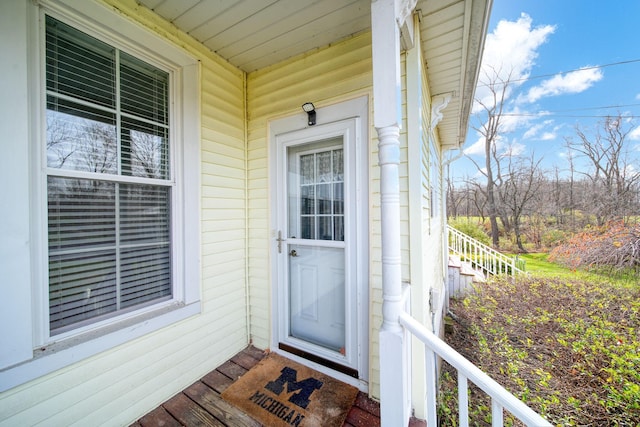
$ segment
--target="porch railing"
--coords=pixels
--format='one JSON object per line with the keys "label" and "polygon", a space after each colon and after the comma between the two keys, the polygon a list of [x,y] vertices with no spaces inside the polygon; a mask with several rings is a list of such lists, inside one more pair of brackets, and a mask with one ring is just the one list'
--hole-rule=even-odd
{"label": "porch railing", "polygon": [[480,269],[487,274],[495,275],[500,274],[507,274],[513,276],[517,274],[524,273],[524,264],[515,258],[505,255],[448,225],[447,229],[449,237],[449,250],[460,257],[462,261],[470,262],[475,268]]}
{"label": "porch railing", "polygon": [[468,381],[473,382],[491,398],[492,416],[492,426],[503,426],[503,410],[507,410],[526,425],[538,427],[551,426],[551,424],[521,401],[439,338],[414,319],[407,312],[402,312],[399,319],[401,325],[423,343],[425,347],[426,363],[427,387],[426,400],[427,426],[437,426],[437,402],[436,357],[439,356],[458,371],[458,394],[459,426],[464,427],[469,426],[468,407]]}

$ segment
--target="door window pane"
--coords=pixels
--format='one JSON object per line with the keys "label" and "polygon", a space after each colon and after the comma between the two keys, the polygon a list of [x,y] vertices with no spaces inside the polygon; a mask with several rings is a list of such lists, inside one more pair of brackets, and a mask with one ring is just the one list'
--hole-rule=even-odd
{"label": "door window pane", "polygon": [[344,241],[344,178],[343,149],[335,146],[342,143],[341,137],[333,140],[319,142],[324,148],[314,150],[310,152],[300,153],[301,149],[291,148],[289,164],[289,236],[310,239]]}

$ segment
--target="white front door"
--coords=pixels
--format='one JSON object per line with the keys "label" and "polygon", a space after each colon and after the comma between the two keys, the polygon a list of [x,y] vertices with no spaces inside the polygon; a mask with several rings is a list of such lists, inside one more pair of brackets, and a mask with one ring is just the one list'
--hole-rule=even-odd
{"label": "white front door", "polygon": [[358,284],[361,259],[358,255],[357,201],[359,196],[356,137],[358,120],[350,119],[276,135],[277,158],[276,211],[277,242],[275,253],[277,259],[278,345],[280,349],[359,379],[361,365],[360,330],[358,318],[362,305]]}

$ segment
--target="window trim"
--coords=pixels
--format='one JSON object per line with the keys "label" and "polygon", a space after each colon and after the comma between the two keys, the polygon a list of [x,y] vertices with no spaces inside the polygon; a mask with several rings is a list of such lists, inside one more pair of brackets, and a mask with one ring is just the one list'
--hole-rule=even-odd
{"label": "window trim", "polygon": [[[29,1],[23,36],[28,50],[24,60],[29,70],[28,84],[30,117],[27,121],[30,158],[30,166],[17,178],[31,181],[29,195],[23,195],[31,207],[29,239],[31,272],[31,302],[26,306],[27,301],[23,297],[16,303],[23,319],[30,319],[31,334],[21,334],[19,342],[10,341],[12,348],[10,353],[0,355],[0,392],[26,382],[197,314],[201,313],[200,258],[200,65],[199,61],[168,41],[153,33],[140,24],[132,22],[111,8],[94,2],[84,2],[40,0],[37,6]],[[135,56],[172,72],[170,113],[172,117],[172,180],[175,184],[172,196],[172,225],[173,299],[169,301],[121,315],[66,336],[62,334],[49,337],[48,300],[48,263],[46,191],[46,155],[42,147],[46,122],[44,52],[44,13],[117,46]],[[10,295],[22,296],[22,292],[15,292]]]}

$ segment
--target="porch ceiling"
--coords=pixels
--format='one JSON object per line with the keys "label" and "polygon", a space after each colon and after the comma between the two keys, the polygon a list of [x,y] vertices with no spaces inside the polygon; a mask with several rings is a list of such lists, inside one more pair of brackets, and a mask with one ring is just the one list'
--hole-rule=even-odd
{"label": "porch ceiling", "polygon": [[[252,72],[313,49],[328,45],[369,29],[371,0],[137,0],[142,4],[190,35],[237,67],[247,72]],[[441,141],[446,148],[456,147],[464,141],[469,111],[471,105],[488,18],[491,0],[418,0],[417,8],[421,15],[422,48],[427,67],[432,95],[452,94],[452,98],[438,127]]]}

